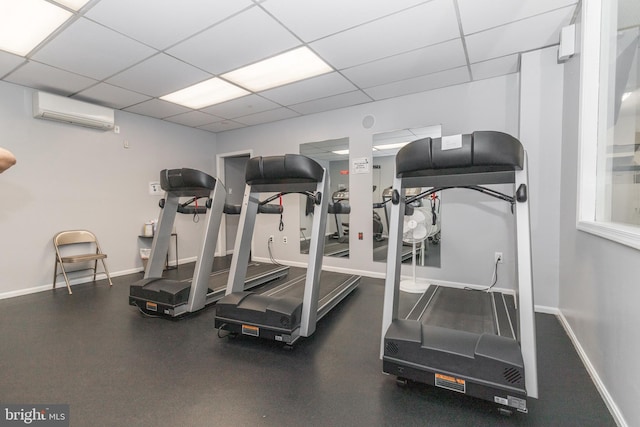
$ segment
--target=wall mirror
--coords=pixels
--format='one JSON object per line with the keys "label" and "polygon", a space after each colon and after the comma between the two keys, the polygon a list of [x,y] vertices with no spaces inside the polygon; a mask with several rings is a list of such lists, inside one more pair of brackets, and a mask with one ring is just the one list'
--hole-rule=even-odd
{"label": "wall mirror", "polygon": [[[324,252],[325,256],[349,258],[349,214],[350,210],[349,199],[349,137],[336,139],[300,144],[300,153],[315,160],[328,170],[330,178],[329,203],[335,207],[328,213],[325,247]],[[313,217],[313,206],[302,202],[300,214],[300,253],[308,253],[310,235]]]}
{"label": "wall mirror", "polygon": [[[373,163],[372,173],[373,195],[373,262],[386,262],[387,257],[389,221],[391,206],[390,198],[395,164],[395,156],[402,146],[412,141],[427,137],[441,137],[441,125],[410,128],[376,134],[372,137],[373,143],[372,151]],[[402,258],[404,263],[410,264],[415,262],[416,266],[440,267],[440,245],[441,241],[440,222],[440,211],[441,193],[435,194],[418,202],[414,203],[414,212],[412,216],[405,216],[403,223],[403,235]],[[417,194],[428,188],[407,189],[407,194]]]}

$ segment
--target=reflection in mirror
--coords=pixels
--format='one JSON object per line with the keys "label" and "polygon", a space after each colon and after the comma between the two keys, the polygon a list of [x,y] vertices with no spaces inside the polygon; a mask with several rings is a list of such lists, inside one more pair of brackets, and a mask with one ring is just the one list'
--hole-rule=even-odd
{"label": "reflection in mirror", "polygon": [[[330,179],[330,204],[327,222],[326,239],[324,252],[325,256],[349,258],[349,215],[350,211],[349,198],[349,138],[344,138],[306,143],[300,145],[300,153],[315,160],[321,165],[327,169]],[[301,205],[300,220],[300,253],[308,253],[309,243],[309,237],[308,232],[311,228],[313,219],[313,204]]]}
{"label": "reflection in mirror", "polygon": [[[395,156],[402,146],[417,139],[441,136],[441,125],[412,128],[377,134],[373,136],[373,216],[374,228],[373,251],[373,260],[377,262],[386,262],[387,252],[389,217],[391,210],[391,189],[395,164]],[[440,204],[441,196],[439,192],[411,203],[405,215],[403,223],[403,237],[402,258],[403,262],[419,266],[440,267]],[[406,189],[407,197],[418,194],[429,189],[425,188]],[[375,233],[377,223],[379,232]]]}

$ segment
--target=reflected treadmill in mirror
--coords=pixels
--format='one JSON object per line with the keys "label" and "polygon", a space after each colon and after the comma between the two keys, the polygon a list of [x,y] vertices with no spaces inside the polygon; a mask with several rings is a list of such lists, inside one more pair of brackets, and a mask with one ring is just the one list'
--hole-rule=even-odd
{"label": "reflected treadmill in mirror", "polygon": [[[348,198],[349,178],[349,166],[348,162],[349,138],[340,138],[329,140],[306,143],[300,145],[300,153],[316,161],[328,170],[330,178],[330,192],[332,196],[328,212],[328,219],[325,234],[324,256],[349,258],[348,228],[350,209]],[[302,202],[300,212],[300,252],[304,254],[308,253],[309,243],[309,232],[313,218],[313,206]]]}
{"label": "reflected treadmill in mirror", "polygon": [[[441,133],[441,125],[402,129],[373,135],[373,157],[372,178],[374,190],[373,198],[374,226],[377,218],[382,224],[381,233],[374,234],[373,247],[373,261],[378,262],[387,262],[387,244],[388,238],[391,189],[393,178],[395,155],[401,147],[413,140],[426,137],[438,137]],[[417,266],[440,267],[440,244],[441,240],[440,223],[440,192],[427,199],[417,200],[412,204],[413,210],[412,214],[407,213],[403,222],[404,229],[403,236],[402,261],[407,264],[413,264],[413,248],[415,244],[415,262]],[[407,194],[418,194],[428,188],[407,188]]]}

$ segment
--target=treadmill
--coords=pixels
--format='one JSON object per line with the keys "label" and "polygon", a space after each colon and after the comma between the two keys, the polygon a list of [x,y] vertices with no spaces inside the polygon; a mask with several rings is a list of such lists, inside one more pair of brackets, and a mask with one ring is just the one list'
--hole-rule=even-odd
{"label": "treadmill", "polygon": [[[247,162],[245,174],[246,185],[235,248],[225,296],[216,305],[215,327],[233,334],[241,334],[269,339],[291,345],[301,337],[308,337],[315,331],[317,321],[346,297],[358,286],[361,277],[321,271],[329,200],[328,194],[329,180],[327,171],[315,161],[302,155],[288,154],[283,156],[255,157]],[[314,211],[309,252],[308,267],[305,273],[265,292],[246,292],[243,287],[260,194],[265,192],[300,193],[313,200]],[[319,278],[322,272],[322,283]]]}
{"label": "treadmill", "polygon": [[[388,250],[387,237],[383,237],[381,240],[374,240],[373,251],[373,262],[386,262]],[[380,203],[373,203],[373,209],[384,209],[385,221],[387,226],[387,230],[389,230],[389,202],[391,201],[392,187],[388,187],[383,190],[382,197],[383,201]],[[412,260],[413,256],[413,248],[411,244],[403,244],[401,251],[401,262]],[[416,257],[417,259],[422,252],[422,245],[416,247]],[[412,192],[417,189],[411,189]]]}
{"label": "treadmill", "polygon": [[[399,384],[415,381],[495,402],[502,412],[527,412],[527,398],[538,398],[534,309],[532,279],[527,167],[526,153],[517,138],[499,132],[481,131],[452,137],[418,139],[403,147],[397,154],[392,198],[390,239],[385,288],[381,351],[384,372],[396,376]],[[467,188],[506,201],[515,215],[517,260],[516,270],[517,296],[494,291],[490,287],[481,290],[459,289],[430,285],[405,318],[399,317],[400,258],[402,215],[406,204],[448,188]],[[513,184],[513,194],[505,194],[484,186],[492,184]],[[403,195],[405,187],[431,187],[416,196]]]}
{"label": "treadmill", "polygon": [[[161,211],[157,229],[153,240],[150,259],[143,279],[130,285],[129,305],[133,305],[146,314],[173,318],[200,310],[224,296],[226,281],[225,271],[211,272],[222,214],[240,214],[240,206],[229,205],[224,203],[226,192],[221,182],[203,172],[192,169],[184,168],[160,171],[161,186],[166,193],[165,198],[160,201]],[[162,273],[170,236],[177,213],[197,215],[205,214],[205,231],[197,258],[193,278],[180,281],[163,278]],[[251,262],[244,287],[248,289],[288,275],[288,266]],[[259,212],[270,213],[281,213],[281,207],[276,205],[262,205]],[[204,205],[198,206],[196,201],[201,198],[207,199]],[[188,202],[180,204],[179,198],[192,197]]]}
{"label": "treadmill", "polygon": [[[326,241],[323,252],[325,256],[340,257],[349,257],[349,243],[347,238],[346,240]],[[350,214],[350,206],[351,205],[337,201],[328,205],[328,213],[331,215],[335,215],[344,214]],[[301,254],[309,254],[309,248],[305,248],[301,250]],[[338,222],[337,218],[335,222]]]}

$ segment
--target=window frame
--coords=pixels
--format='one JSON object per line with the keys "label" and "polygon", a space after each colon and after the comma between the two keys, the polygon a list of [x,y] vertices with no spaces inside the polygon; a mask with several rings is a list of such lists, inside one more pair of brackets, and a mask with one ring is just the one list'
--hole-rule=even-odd
{"label": "window frame", "polygon": [[608,87],[606,83],[609,75],[608,61],[600,61],[601,57],[608,56],[608,44],[604,42],[610,30],[611,12],[610,8],[604,9],[602,0],[584,0],[582,20],[582,45],[580,57],[580,68],[579,143],[578,186],[577,229],[640,250],[640,227],[636,226],[597,220],[597,194],[602,190],[597,179],[598,166],[597,162],[599,146],[598,142],[606,138],[606,129],[599,128],[599,123],[606,122],[607,116],[606,108]]}

